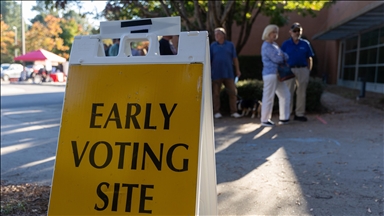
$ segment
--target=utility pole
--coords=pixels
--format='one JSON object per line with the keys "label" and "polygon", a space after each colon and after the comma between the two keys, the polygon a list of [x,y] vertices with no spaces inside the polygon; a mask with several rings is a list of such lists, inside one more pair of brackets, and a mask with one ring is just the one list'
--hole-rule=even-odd
{"label": "utility pole", "polygon": [[21,5],[21,21],[22,19],[21,27],[21,31],[22,47],[22,55],[26,54],[25,53],[25,26],[23,14],[23,1],[20,1]]}
{"label": "utility pole", "polygon": [[14,54],[16,58],[17,56],[17,27],[15,26],[11,27],[14,29],[15,35],[15,39],[14,43],[15,47]]}

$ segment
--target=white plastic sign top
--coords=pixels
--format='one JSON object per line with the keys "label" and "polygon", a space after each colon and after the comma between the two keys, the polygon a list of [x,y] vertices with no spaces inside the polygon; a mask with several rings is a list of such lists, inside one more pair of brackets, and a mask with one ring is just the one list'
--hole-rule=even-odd
{"label": "white plastic sign top", "polygon": [[[101,34],[97,35],[76,36],[72,48],[71,53],[70,64],[92,65],[103,64],[127,64],[131,63],[142,64],[148,64],[191,63],[198,62],[205,63],[207,56],[209,61],[209,52],[208,33],[205,31],[180,32],[180,17],[171,17],[169,18],[155,18],[142,20],[124,21],[101,22],[100,27]],[[160,56],[159,49],[158,36],[163,36],[165,35],[179,35],[178,51],[176,56]],[[102,39],[120,38],[119,56],[105,57]],[[130,42],[142,41],[149,40],[149,48],[146,56],[131,56]],[[208,47],[208,54],[201,51],[206,49]]]}
{"label": "white plastic sign top", "polygon": [[[63,109],[48,215],[217,215],[216,171],[211,89],[209,41],[207,31],[180,32],[180,17],[175,17],[123,21],[101,22],[99,35],[76,36],[72,48],[69,63],[69,72]],[[159,55],[159,47],[158,36],[178,35],[179,39],[177,55]],[[105,57],[102,40],[107,38],[120,38],[119,55]],[[147,56],[131,56],[130,43],[145,40],[150,42]]]}

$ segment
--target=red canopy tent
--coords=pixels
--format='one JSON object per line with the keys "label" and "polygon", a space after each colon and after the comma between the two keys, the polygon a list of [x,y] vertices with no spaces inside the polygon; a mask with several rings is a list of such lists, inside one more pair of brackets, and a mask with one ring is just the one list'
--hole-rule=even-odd
{"label": "red canopy tent", "polygon": [[20,56],[15,57],[14,60],[17,61],[48,61],[57,63],[61,63],[66,62],[66,59],[57,55],[53,53],[43,49],[39,49],[39,50],[32,51]]}

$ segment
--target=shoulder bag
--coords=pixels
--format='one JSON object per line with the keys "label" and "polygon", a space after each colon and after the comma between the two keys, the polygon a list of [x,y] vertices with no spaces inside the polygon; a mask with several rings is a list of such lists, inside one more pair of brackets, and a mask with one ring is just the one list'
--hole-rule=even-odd
{"label": "shoulder bag", "polygon": [[280,82],[294,78],[295,76],[290,67],[287,63],[285,58],[283,63],[278,65],[278,78]]}

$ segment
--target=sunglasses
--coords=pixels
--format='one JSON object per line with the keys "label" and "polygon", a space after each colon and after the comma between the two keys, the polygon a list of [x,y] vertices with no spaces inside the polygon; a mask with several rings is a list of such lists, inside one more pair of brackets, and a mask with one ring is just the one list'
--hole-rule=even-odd
{"label": "sunglasses", "polygon": [[292,32],[297,33],[302,31],[298,29],[297,29],[292,31]]}

